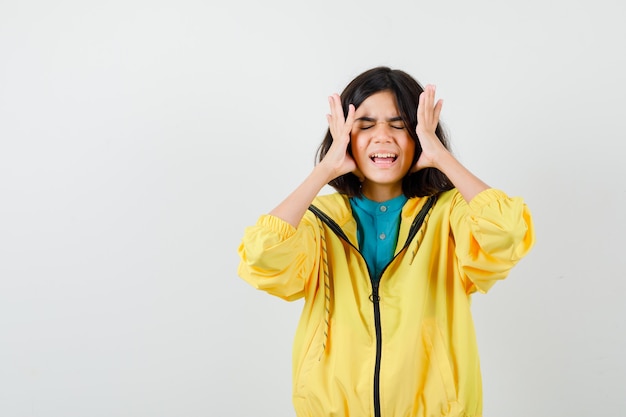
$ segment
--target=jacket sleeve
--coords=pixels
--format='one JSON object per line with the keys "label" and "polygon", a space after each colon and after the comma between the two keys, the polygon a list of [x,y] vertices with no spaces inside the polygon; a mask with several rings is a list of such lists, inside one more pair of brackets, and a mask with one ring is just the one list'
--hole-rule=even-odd
{"label": "jacket sleeve", "polygon": [[488,189],[476,195],[468,204],[459,193],[454,198],[451,211],[451,226],[456,245],[456,256],[468,293],[478,290],[484,294],[499,280],[506,278],[513,266],[531,250],[535,240],[534,227],[530,211],[522,199],[518,197],[510,197],[502,191],[495,189]]}
{"label": "jacket sleeve", "polygon": [[312,273],[317,259],[316,240],[313,230],[304,220],[297,229],[288,223],[277,217],[270,215],[262,215],[254,226],[247,227],[238,249],[240,260],[238,271],[238,275],[254,287],[286,300],[292,301],[303,297],[308,278]]}

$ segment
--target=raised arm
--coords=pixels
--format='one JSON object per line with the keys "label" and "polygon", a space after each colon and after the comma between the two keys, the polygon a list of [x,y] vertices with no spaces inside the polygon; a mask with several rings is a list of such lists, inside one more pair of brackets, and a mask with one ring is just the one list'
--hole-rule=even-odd
{"label": "raised arm", "polygon": [[422,152],[415,166],[414,171],[429,167],[437,168],[447,176],[468,203],[477,194],[490,187],[467,169],[445,148],[435,133],[443,103],[440,99],[435,104],[435,86],[427,85],[424,92],[420,95],[417,115],[418,119],[416,130],[422,148]]}
{"label": "raised arm", "polygon": [[333,142],[328,152],[321,162],[317,164],[307,178],[284,200],[269,213],[284,220],[295,227],[297,227],[312,201],[326,184],[332,180],[344,174],[357,171],[356,164],[347,151],[350,141],[350,134],[354,120],[355,106],[350,105],[347,117],[344,116],[340,98],[337,93],[329,97],[330,112],[327,116],[330,131],[333,138]]}

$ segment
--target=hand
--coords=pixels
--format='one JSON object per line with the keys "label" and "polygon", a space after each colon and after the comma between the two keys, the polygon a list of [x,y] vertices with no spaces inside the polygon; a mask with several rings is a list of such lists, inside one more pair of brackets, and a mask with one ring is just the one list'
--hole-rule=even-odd
{"label": "hand", "polygon": [[422,149],[422,153],[412,170],[414,172],[427,167],[436,167],[437,162],[442,154],[448,152],[436,135],[435,131],[439,122],[439,118],[444,100],[439,99],[435,104],[435,97],[436,87],[433,85],[426,85],[424,92],[420,94],[417,115],[418,123],[417,121],[416,131]]}
{"label": "hand", "polygon": [[354,160],[347,152],[351,137],[350,135],[354,121],[355,107],[351,104],[349,105],[348,114],[345,119],[340,97],[337,93],[329,96],[330,112],[327,116],[329,128],[333,141],[327,153],[321,163],[328,164],[334,175],[333,179],[350,172],[355,173],[362,181],[363,177],[358,169]]}

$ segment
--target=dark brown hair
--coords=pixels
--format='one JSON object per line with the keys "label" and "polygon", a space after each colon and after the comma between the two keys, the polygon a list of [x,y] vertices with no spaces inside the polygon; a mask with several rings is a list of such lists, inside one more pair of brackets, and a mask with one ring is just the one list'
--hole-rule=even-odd
{"label": "dark brown hair", "polygon": [[[357,109],[369,96],[382,91],[389,91],[395,96],[400,115],[411,137],[415,143],[415,152],[413,164],[417,162],[422,150],[416,133],[417,117],[417,110],[420,94],[425,90],[414,78],[403,71],[382,66],[366,70],[350,82],[341,94],[341,102],[346,118],[349,104],[353,104]],[[432,195],[453,188],[451,181],[440,171],[435,168],[426,168],[416,172],[407,174],[403,180],[402,186],[403,192],[408,198]],[[338,192],[351,196],[362,196],[361,184],[357,176],[352,173],[347,173],[328,182]],[[316,163],[320,162],[328,151],[333,141],[329,128],[316,153]],[[449,149],[448,140],[440,122],[435,131],[437,136],[444,146]],[[347,151],[351,154],[350,146]]]}

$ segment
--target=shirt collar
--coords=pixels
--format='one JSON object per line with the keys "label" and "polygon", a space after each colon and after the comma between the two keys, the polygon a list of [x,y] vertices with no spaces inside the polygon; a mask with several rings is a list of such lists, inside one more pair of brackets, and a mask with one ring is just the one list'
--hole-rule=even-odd
{"label": "shirt collar", "polygon": [[360,209],[370,213],[382,214],[389,213],[393,213],[401,210],[408,199],[404,194],[399,195],[399,196],[383,202],[378,202],[371,200],[364,196],[356,197],[351,198],[353,204]]}

